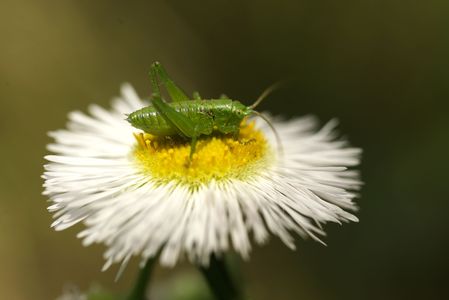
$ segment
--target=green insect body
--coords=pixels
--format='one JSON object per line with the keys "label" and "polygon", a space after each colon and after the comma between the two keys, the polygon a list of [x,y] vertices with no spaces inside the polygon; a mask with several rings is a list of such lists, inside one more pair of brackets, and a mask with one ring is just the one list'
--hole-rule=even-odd
{"label": "green insect body", "polygon": [[[241,123],[244,117],[251,114],[253,111],[239,102],[228,99],[212,99],[210,100],[195,100],[170,103],[170,107],[174,109],[179,114],[181,114],[193,122],[197,128],[197,133],[201,135],[209,135],[216,131],[226,134],[238,134]],[[133,126],[153,135],[160,136],[183,135],[181,131],[168,120],[162,116],[154,106],[148,106],[134,112],[128,116],[128,120]]]}
{"label": "green insect body", "polygon": [[[272,125],[264,116],[252,109],[271,91],[267,90],[252,106],[246,106],[238,101],[224,98],[207,100],[202,99],[196,91],[194,94],[193,99],[189,99],[181,89],[171,80],[166,72],[160,64],[157,62],[152,65],[150,72],[150,76],[153,93],[151,100],[152,105],[143,108],[133,112],[127,116],[127,121],[134,127],[142,130],[147,133],[157,136],[174,136],[178,135],[191,140],[190,159],[194,153],[198,137],[202,135],[210,135],[214,132],[220,132],[226,134],[232,134],[236,138],[238,137],[241,121],[247,116],[255,114],[263,118],[269,125],[275,133],[277,139],[279,139]],[[164,85],[173,102],[169,103],[162,100],[160,92],[160,85]]]}

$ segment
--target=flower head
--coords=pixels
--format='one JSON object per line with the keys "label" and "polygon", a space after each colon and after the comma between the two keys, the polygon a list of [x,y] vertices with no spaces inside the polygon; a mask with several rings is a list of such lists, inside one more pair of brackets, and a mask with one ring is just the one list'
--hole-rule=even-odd
{"label": "flower head", "polygon": [[125,262],[135,255],[140,255],[144,261],[160,252],[160,263],[171,267],[184,255],[196,263],[207,264],[211,253],[220,254],[232,248],[246,258],[250,255],[253,240],[258,243],[266,242],[270,234],[277,236],[290,248],[295,248],[293,233],[319,240],[324,233],[320,224],[332,222],[358,221],[350,212],[357,208],[352,201],[360,184],[357,171],[347,169],[359,164],[360,149],[349,147],[345,141],[338,139],[334,129],[337,122],[331,121],[317,131],[317,120],[310,116],[290,120],[274,119],[273,124],[282,142],[283,154],[279,153],[275,139],[268,125],[258,119],[242,121],[238,138],[223,134],[205,136],[199,140],[193,157],[189,160],[190,143],[180,138],[151,135],[130,126],[124,116],[149,104],[140,99],[129,85],[123,85],[121,97],[114,100],[110,111],[93,104],[89,108],[90,116],[77,111],[70,113],[67,129],[50,132],[55,141],[47,148],[56,154],[46,156],[44,192],[51,200],[49,211],[54,213],[55,222],[51,225],[57,230],[62,230],[82,221],[86,228],[78,234],[86,246],[95,243],[103,243],[107,246],[105,268],[116,262]]}

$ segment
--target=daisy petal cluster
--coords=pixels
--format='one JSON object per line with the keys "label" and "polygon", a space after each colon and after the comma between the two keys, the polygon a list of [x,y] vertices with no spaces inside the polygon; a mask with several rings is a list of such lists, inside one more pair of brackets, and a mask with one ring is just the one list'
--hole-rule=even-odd
{"label": "daisy petal cluster", "polygon": [[132,127],[125,119],[126,115],[147,105],[129,85],[122,85],[122,96],[112,101],[112,109],[108,110],[96,105],[90,105],[87,114],[77,111],[70,113],[67,128],[48,133],[55,141],[47,149],[55,154],[45,156],[44,193],[50,200],[49,210],[56,219],[52,225],[57,230],[63,230],[81,221],[85,227],[78,235],[86,246],[95,243],[103,243],[107,246],[105,269],[114,263],[126,262],[133,256],[141,256],[143,262],[159,253],[161,265],[172,266],[183,256],[198,264],[207,265],[212,252],[218,255],[232,249],[248,259],[253,242],[264,243],[272,235],[279,237],[288,247],[295,249],[294,234],[319,240],[325,234],[320,224],[331,222],[358,221],[352,213],[357,209],[353,201],[361,184],[358,173],[350,167],[358,166],[361,149],[349,147],[346,141],[339,139],[335,129],[337,122],[332,120],[320,129],[315,118],[310,116],[285,120],[278,118],[271,119],[283,145],[278,145],[270,127],[262,120],[257,118],[243,122],[238,140],[228,136],[210,136],[200,139],[191,163],[186,163],[189,155],[189,143],[172,139],[152,136]]}

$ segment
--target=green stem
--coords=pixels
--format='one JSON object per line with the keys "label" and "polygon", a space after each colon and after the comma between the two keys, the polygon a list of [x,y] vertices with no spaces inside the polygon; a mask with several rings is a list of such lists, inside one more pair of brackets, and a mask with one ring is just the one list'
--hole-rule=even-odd
{"label": "green stem", "polygon": [[234,283],[228,270],[224,259],[217,258],[215,255],[212,255],[210,261],[209,266],[205,267],[201,266],[200,269],[207,281],[213,293],[218,300],[242,300],[243,298],[240,290]]}
{"label": "green stem", "polygon": [[140,271],[133,289],[129,295],[126,299],[127,300],[146,300],[145,296],[148,288],[147,285],[148,285],[152,270],[154,266],[154,264],[156,260],[155,258],[149,258],[145,265]]}

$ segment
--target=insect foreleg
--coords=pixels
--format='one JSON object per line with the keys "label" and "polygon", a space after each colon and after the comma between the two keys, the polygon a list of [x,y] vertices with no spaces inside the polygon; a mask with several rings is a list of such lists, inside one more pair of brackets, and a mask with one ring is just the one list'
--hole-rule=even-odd
{"label": "insect foreleg", "polygon": [[191,148],[189,156],[190,162],[192,159],[192,157],[196,149],[197,139],[196,135],[195,137],[192,137],[191,144]]}
{"label": "insect foreleg", "polygon": [[161,81],[161,83],[165,85],[167,91],[171,98],[173,102],[185,101],[189,101],[190,100],[184,92],[171,80],[169,76],[165,70],[159,62],[156,62],[152,64],[150,74],[154,74],[158,76]]}

